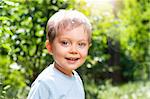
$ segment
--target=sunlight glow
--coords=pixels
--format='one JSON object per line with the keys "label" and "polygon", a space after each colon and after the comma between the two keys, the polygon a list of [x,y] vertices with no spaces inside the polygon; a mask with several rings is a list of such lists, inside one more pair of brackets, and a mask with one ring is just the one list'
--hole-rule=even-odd
{"label": "sunlight glow", "polygon": [[87,6],[91,7],[92,9],[92,13],[97,14],[106,13],[107,12],[111,13],[113,9],[114,5],[113,7],[114,3],[114,0],[85,0],[87,4]]}

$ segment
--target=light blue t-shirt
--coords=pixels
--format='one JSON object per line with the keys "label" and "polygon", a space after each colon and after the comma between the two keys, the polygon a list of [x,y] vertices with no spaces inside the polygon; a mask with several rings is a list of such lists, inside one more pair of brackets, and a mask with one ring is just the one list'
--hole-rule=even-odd
{"label": "light blue t-shirt", "polygon": [[33,83],[31,87],[31,89],[27,98],[28,99],[85,99],[85,96],[82,82],[77,72],[75,71],[73,71],[74,75],[71,77],[68,76],[64,74],[55,68],[53,64],[52,64],[43,71],[37,78]]}

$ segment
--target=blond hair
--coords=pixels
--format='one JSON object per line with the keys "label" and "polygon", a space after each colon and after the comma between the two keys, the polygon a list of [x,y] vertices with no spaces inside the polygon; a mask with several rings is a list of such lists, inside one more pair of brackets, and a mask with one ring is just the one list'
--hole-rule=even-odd
{"label": "blond hair", "polygon": [[46,30],[47,33],[46,36],[49,41],[49,42],[53,42],[54,39],[57,34],[57,33],[61,33],[63,29],[64,31],[64,29],[67,30],[65,29],[69,30],[73,29],[81,25],[85,26],[84,27],[85,32],[88,33],[89,37],[89,43],[91,43],[91,32],[92,32],[91,28],[92,28],[90,23],[86,16],[80,12],[75,10],[61,10],[57,12],[48,20]]}

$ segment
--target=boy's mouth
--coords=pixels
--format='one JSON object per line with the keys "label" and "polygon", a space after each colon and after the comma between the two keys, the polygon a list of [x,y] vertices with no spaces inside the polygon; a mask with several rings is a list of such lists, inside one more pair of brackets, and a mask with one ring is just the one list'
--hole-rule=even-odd
{"label": "boy's mouth", "polygon": [[76,61],[80,59],[78,58],[73,58],[69,57],[71,58],[64,58],[71,61]]}
{"label": "boy's mouth", "polygon": [[66,57],[68,58],[65,58],[69,64],[74,64],[81,58],[70,57]]}

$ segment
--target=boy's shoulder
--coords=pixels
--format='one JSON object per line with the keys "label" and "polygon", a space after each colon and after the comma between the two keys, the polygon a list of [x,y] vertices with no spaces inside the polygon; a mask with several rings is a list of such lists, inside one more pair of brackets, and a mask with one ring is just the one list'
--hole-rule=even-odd
{"label": "boy's shoulder", "polygon": [[39,82],[46,83],[47,82],[51,82],[52,83],[54,79],[54,75],[53,66],[52,64],[50,65],[43,70],[38,76],[34,82],[33,84]]}

